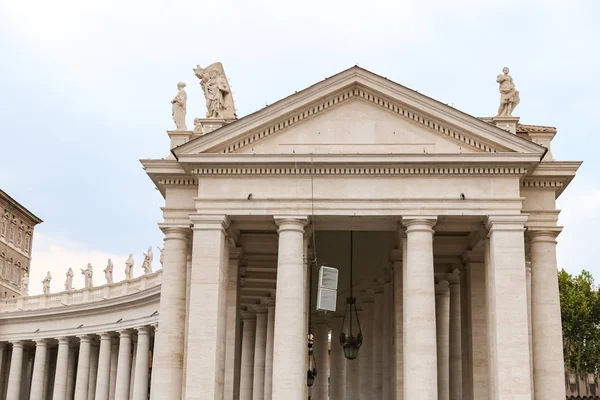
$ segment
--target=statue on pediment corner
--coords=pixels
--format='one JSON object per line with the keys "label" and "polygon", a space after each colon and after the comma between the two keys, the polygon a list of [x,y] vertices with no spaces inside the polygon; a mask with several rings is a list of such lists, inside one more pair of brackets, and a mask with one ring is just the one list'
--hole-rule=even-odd
{"label": "statue on pediment corner", "polygon": [[497,116],[501,117],[504,116],[512,116],[513,109],[519,104],[520,100],[519,93],[516,89],[512,78],[509,74],[509,68],[504,66],[503,70],[503,74],[498,75],[496,82],[499,83],[499,90],[501,94],[501,98]]}
{"label": "statue on pediment corner", "polygon": [[72,282],[73,282],[74,273],[72,268],[68,268],[66,275],[65,285],[65,291],[69,291],[73,290]]}
{"label": "statue on pediment corner", "polygon": [[172,117],[174,122],[176,126],[176,131],[187,131],[186,118],[186,114],[187,94],[185,90],[186,85],[184,82],[180,82],[177,84],[178,92],[174,99],[171,101],[172,105]]}
{"label": "statue on pediment corner", "polygon": [[207,111],[206,116],[208,118],[222,119],[229,120],[237,118],[235,111],[231,90],[230,86],[221,63],[217,62],[212,64],[205,68],[200,67],[200,65],[193,69],[195,74],[200,80],[200,84],[205,95]]}

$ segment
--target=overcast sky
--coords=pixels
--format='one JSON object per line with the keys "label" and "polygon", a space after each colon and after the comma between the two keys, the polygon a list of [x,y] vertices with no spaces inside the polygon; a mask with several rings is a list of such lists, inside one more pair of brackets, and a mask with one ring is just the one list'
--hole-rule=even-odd
{"label": "overcast sky", "polygon": [[[62,289],[66,268],[80,269],[92,261],[97,285],[104,282],[102,271],[109,257],[114,258],[116,279],[122,279],[125,257],[133,252],[138,269],[146,247],[162,245],[162,234],[158,229],[163,201],[137,160],[167,156],[169,144],[165,130],[173,128],[169,107],[179,81],[188,82],[188,128],[205,113],[202,91],[191,68],[221,60],[231,83],[239,117],[356,64],[473,115],[492,116],[497,110],[499,95],[495,77],[508,65],[522,100],[515,113],[525,123],[556,126],[559,130],[552,147],[557,160],[585,160],[583,168],[559,201],[564,232],[559,236],[559,265],[574,273],[587,268],[600,280],[598,233],[600,225],[599,88],[600,3],[596,0],[484,1],[477,0],[405,1],[253,1],[23,0],[0,2],[0,187],[45,221],[36,230],[33,255],[31,293],[42,291],[40,282],[48,269],[54,274],[53,291]],[[75,287],[83,286],[83,276],[76,275]]]}

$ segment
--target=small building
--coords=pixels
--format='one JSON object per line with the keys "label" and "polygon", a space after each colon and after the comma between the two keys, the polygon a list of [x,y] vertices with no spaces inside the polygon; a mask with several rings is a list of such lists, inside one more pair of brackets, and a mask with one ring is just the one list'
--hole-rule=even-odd
{"label": "small building", "polygon": [[0,297],[5,298],[11,298],[18,297],[27,293],[22,293],[22,278],[24,273],[29,274],[33,236],[35,226],[43,221],[1,189],[0,190]]}

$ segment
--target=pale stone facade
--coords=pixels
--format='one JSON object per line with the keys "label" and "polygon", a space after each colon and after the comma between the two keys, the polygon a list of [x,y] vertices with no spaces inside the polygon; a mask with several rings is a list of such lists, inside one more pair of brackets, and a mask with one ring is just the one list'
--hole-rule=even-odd
{"label": "pale stone facade", "polygon": [[12,298],[27,295],[29,270],[31,261],[31,253],[35,226],[43,221],[6,193],[0,189],[0,298]]}
{"label": "pale stone facade", "polygon": [[[162,160],[141,160],[146,171],[165,199],[160,227],[165,234],[163,271],[106,286],[3,302],[0,329],[0,399],[67,399],[238,400],[279,399],[346,400],[442,400],[561,400],[565,398],[555,240],[560,230],[555,200],[574,177],[580,163],[554,161],[549,148],[556,129],[518,124],[518,117],[475,118],[355,66],[242,119],[198,119],[194,131],[171,131],[171,154]],[[349,232],[353,231],[354,286],[364,338],[357,360],[346,360],[338,341],[345,297],[349,295]],[[314,312],[316,260],[339,269],[338,312],[326,314]],[[313,388],[306,388],[308,333],[312,332],[318,372]]]}

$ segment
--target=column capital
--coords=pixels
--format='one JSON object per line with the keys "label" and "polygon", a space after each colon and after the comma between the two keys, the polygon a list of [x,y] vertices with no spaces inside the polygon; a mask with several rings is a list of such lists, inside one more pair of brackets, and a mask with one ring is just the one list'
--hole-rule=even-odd
{"label": "column capital", "polygon": [[36,347],[38,346],[42,347],[47,346],[48,339],[43,338],[43,339],[35,339]]}
{"label": "column capital", "polygon": [[109,342],[112,338],[112,334],[109,332],[103,332],[99,333],[99,334],[101,342],[102,340],[106,341],[108,340]]}
{"label": "column capital", "polygon": [[433,228],[437,221],[437,216],[403,216],[402,220],[402,224],[406,227],[406,233],[418,231],[422,231],[433,232]]}
{"label": "column capital", "polygon": [[304,228],[308,223],[308,216],[274,216],[274,220],[278,227],[278,232],[287,231],[291,230],[300,232],[304,233]]}
{"label": "column capital", "polygon": [[15,341],[10,341],[13,346],[13,348],[17,347],[18,348],[22,348],[24,344],[22,340],[13,340]]}
{"label": "column capital", "polygon": [[561,233],[562,229],[560,226],[555,228],[539,229],[527,229],[526,234],[527,239],[530,243],[543,242],[556,243],[556,237]]}
{"label": "column capital", "polygon": [[241,247],[235,247],[231,246],[229,252],[229,259],[232,260],[237,260],[238,262],[242,260],[244,256],[244,249]]}
{"label": "column capital", "polygon": [[230,223],[229,218],[225,215],[209,215],[193,214],[189,216],[193,225],[191,229],[195,231],[202,230],[221,230],[225,233],[229,227]]}
{"label": "column capital", "polygon": [[137,331],[138,335],[149,335],[150,331],[150,329],[148,326],[144,325],[145,326],[141,326],[134,328]]}
{"label": "column capital", "polygon": [[456,285],[460,283],[460,269],[457,268],[452,271],[452,272],[448,274],[448,281],[450,285]]}
{"label": "column capital", "polygon": [[523,214],[516,215],[493,215],[487,216],[485,222],[485,226],[488,231],[488,235],[494,231],[524,231],[525,229],[524,225],[528,218],[528,216]]}
{"label": "column capital", "polygon": [[57,338],[59,345],[69,345],[70,343],[70,339],[67,337],[64,336],[62,337]]}
{"label": "column capital", "polygon": [[131,334],[130,330],[126,329],[125,329],[118,331],[120,339],[121,338],[131,338]]}
{"label": "column capital", "polygon": [[191,231],[189,225],[176,224],[168,223],[161,223],[157,225],[165,235],[165,240],[170,239],[187,239],[190,235]]}
{"label": "column capital", "polygon": [[242,320],[251,320],[256,319],[256,314],[248,311],[241,311],[240,315]]}
{"label": "column capital", "polygon": [[446,281],[442,281],[435,285],[435,295],[438,296],[449,296],[449,282],[445,280]]}
{"label": "column capital", "polygon": [[89,343],[91,340],[91,336],[87,334],[82,334],[84,335],[80,335],[76,336],[80,339],[80,343]]}

